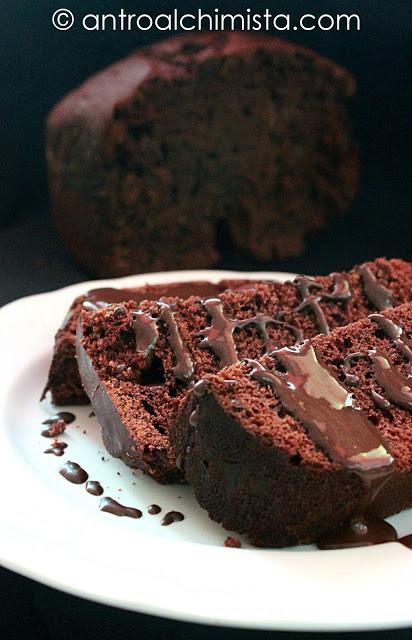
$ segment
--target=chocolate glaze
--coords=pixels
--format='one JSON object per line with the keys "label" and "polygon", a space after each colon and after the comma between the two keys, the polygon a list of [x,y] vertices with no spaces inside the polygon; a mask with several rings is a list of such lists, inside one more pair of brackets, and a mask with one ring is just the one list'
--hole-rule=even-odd
{"label": "chocolate glaze", "polygon": [[88,478],[88,474],[81,466],[74,462],[68,461],[59,469],[60,476],[61,475],[70,482],[76,484],[82,484],[86,482]]}
{"label": "chocolate glaze", "polygon": [[164,526],[168,526],[171,524],[184,520],[184,516],[181,512],[175,511],[171,511],[167,513],[166,513],[162,520],[161,521],[161,525]]}
{"label": "chocolate glaze", "polygon": [[260,381],[269,384],[279,398],[284,408],[304,424],[313,440],[318,444],[336,461],[361,474],[387,476],[392,472],[393,460],[376,428],[369,421],[365,413],[354,408],[352,395],[340,384],[318,360],[310,341],[306,341],[297,347],[279,349],[273,353],[287,369],[286,373],[272,372],[256,361],[250,361],[253,366],[251,376]]}
{"label": "chocolate glaze", "polygon": [[380,284],[375,276],[372,272],[369,266],[365,263],[360,266],[359,270],[362,280],[365,294],[370,303],[374,305],[379,311],[392,307],[392,292],[382,284]]}
{"label": "chocolate glaze", "polygon": [[187,382],[193,377],[193,365],[188,351],[180,336],[177,324],[172,310],[170,306],[164,302],[161,301],[157,304],[162,308],[158,317],[152,317],[149,313],[138,311],[134,313],[134,321],[133,325],[136,336],[136,342],[137,350],[144,352],[150,365],[150,359],[157,341],[159,335],[157,325],[159,321],[163,322],[169,328],[169,338],[176,360],[176,364],[173,369],[173,373],[176,378]]}
{"label": "chocolate glaze", "polygon": [[356,386],[359,384],[359,380],[358,376],[348,373],[353,360],[368,356],[362,352],[354,352],[347,355],[344,359],[342,370],[345,375],[345,382],[350,386]]}
{"label": "chocolate glaze", "polygon": [[404,536],[398,540],[399,542],[408,548],[412,550],[412,534],[410,534],[405,536]]}
{"label": "chocolate glaze", "polygon": [[392,404],[374,389],[372,387],[371,392],[372,398],[380,409],[385,410],[389,409],[391,405]]}
{"label": "chocolate glaze", "polygon": [[[405,409],[412,410],[412,378],[408,378],[403,375],[394,368],[385,353],[378,349],[374,349],[369,352],[373,363],[375,379],[384,390],[389,399],[395,404]],[[375,393],[375,399],[378,394]]]}
{"label": "chocolate glaze", "polygon": [[76,417],[73,413],[65,411],[62,411],[48,418],[41,423],[44,424],[52,424],[60,420],[64,421],[66,425],[72,423],[76,418]]}
{"label": "chocolate glaze", "polygon": [[289,330],[295,335],[297,343],[303,339],[303,333],[296,327],[280,320],[258,313],[254,317],[241,320],[232,319],[227,316],[224,310],[222,301],[218,298],[212,298],[203,302],[211,319],[211,325],[198,333],[203,339],[200,345],[203,348],[207,348],[213,351],[219,359],[221,367],[225,367],[238,362],[238,356],[234,339],[234,331],[252,325],[257,326],[264,340],[266,352],[271,352],[275,347],[270,339],[267,330],[268,325],[277,325]]}
{"label": "chocolate glaze", "polygon": [[105,497],[100,500],[99,507],[100,510],[120,517],[129,517],[137,519],[142,517],[142,513],[139,509],[125,506],[110,497]]}
{"label": "chocolate glaze", "polygon": [[156,504],[153,504],[148,507],[148,513],[151,515],[156,515],[160,513],[161,512],[161,508],[160,506]]}
{"label": "chocolate glaze", "polygon": [[87,492],[94,496],[99,496],[103,494],[104,490],[101,484],[97,481],[93,481],[89,480],[86,484],[86,488],[85,486]]}
{"label": "chocolate glaze", "polygon": [[66,423],[61,419],[49,424],[47,428],[42,430],[41,433],[42,436],[48,438],[54,438],[64,432],[66,427]]}
{"label": "chocolate glaze", "polygon": [[55,441],[52,444],[49,448],[44,451],[45,454],[52,454],[58,457],[61,457],[64,453],[64,449],[68,447],[67,443]]}
{"label": "chocolate glaze", "polygon": [[323,550],[369,546],[395,541],[398,539],[396,530],[387,522],[379,518],[375,518],[371,516],[363,516],[365,517],[351,519],[342,526],[330,531],[323,535],[317,543],[318,548]]}
{"label": "chocolate glaze", "polygon": [[209,384],[207,380],[203,379],[200,380],[194,384],[193,389],[193,393],[195,397],[200,397],[204,396],[207,392],[209,388]]}
{"label": "chocolate glaze", "polygon": [[[325,316],[320,304],[323,301],[346,301],[351,298],[351,293],[348,281],[344,277],[342,273],[331,273],[334,282],[334,286],[331,293],[322,291],[322,285],[306,276],[298,276],[294,281],[302,298],[302,302],[292,310],[298,312],[308,307],[313,312],[319,329],[321,333],[328,334],[330,330]],[[314,289],[318,293],[311,293]]]}
{"label": "chocolate glaze", "polygon": [[409,363],[411,372],[412,372],[412,341],[407,338],[401,326],[381,314],[372,314],[368,317],[375,321],[379,326],[388,336],[394,344],[397,350]]}

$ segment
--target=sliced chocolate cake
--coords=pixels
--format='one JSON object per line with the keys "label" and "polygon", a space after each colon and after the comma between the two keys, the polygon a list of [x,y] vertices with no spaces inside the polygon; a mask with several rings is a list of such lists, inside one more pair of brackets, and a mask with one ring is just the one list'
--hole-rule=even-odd
{"label": "sliced chocolate cake", "polygon": [[89,404],[89,400],[83,389],[80,378],[75,353],[76,329],[79,315],[82,310],[94,310],[112,304],[130,300],[137,304],[144,300],[155,300],[165,296],[175,296],[185,298],[192,295],[203,296],[210,296],[217,295],[227,288],[236,288],[244,286],[251,281],[236,279],[226,279],[216,283],[204,281],[184,282],[150,285],[127,289],[101,288],[92,290],[87,293],[76,298],[68,311],[62,325],[56,333],[52,359],[47,382],[42,397],[50,390],[53,404],[60,406]]}
{"label": "sliced chocolate cake", "polygon": [[397,536],[388,524],[378,520],[412,505],[412,304],[408,303],[334,330],[329,336],[321,335],[292,347],[279,349],[259,360],[248,360],[207,376],[197,383],[181,409],[173,434],[175,452],[199,502],[212,518],[231,530],[247,534],[253,543],[260,546],[283,546],[318,541],[322,548],[369,544],[393,539]]}
{"label": "sliced chocolate cake", "polygon": [[245,358],[258,358],[278,347],[287,346],[363,317],[375,310],[383,309],[412,299],[412,264],[397,260],[387,260],[382,258],[356,268],[347,273],[336,273],[311,279],[300,275],[293,283],[256,283],[242,290],[226,290],[217,297],[163,298],[160,302],[145,301],[137,305],[132,302],[110,306],[94,312],[82,312],[79,325],[77,348],[80,376],[101,426],[105,445],[112,455],[122,458],[129,466],[141,468],[162,483],[180,478],[170,446],[169,433],[176,416],[180,402],[190,385],[199,378]]}
{"label": "sliced chocolate cake", "polygon": [[47,121],[47,156],[52,210],[59,230],[78,260],[97,276],[111,276],[175,268],[211,267],[231,246],[249,252],[263,260],[302,253],[305,234],[327,225],[348,208],[357,190],[358,163],[348,108],[357,86],[348,71],[309,50],[270,36],[241,32],[189,34],[175,37],[139,50],[87,80],[84,84],[67,95],[53,110]]}

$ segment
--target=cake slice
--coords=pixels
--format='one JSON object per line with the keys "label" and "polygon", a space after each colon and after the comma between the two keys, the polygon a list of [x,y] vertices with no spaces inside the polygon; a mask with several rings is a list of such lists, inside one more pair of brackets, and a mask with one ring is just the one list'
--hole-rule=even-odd
{"label": "cake slice", "polygon": [[76,329],[79,316],[82,310],[95,310],[104,306],[129,300],[138,303],[146,299],[155,300],[163,296],[189,297],[190,295],[209,296],[217,295],[226,288],[238,288],[251,281],[239,279],[226,279],[216,283],[205,281],[181,282],[164,284],[148,285],[128,289],[102,288],[91,290],[84,295],[79,296],[74,300],[67,313],[62,325],[56,333],[52,359],[47,382],[42,397],[50,390],[53,404],[60,406],[89,404],[89,400],[83,389],[78,370],[75,354]]}
{"label": "cake slice", "polygon": [[[283,546],[321,541],[321,546],[334,548],[348,544],[368,544],[383,540],[376,532],[377,527],[384,531],[383,542],[389,529],[389,540],[395,539],[395,531],[376,518],[386,517],[412,505],[412,304],[408,303],[333,330],[329,336],[320,335],[291,348],[278,349],[258,361],[249,360],[229,367],[198,382],[182,407],[172,437],[175,452],[200,504],[207,510],[210,516],[228,529],[247,534],[253,544],[261,546]],[[359,529],[337,529],[353,516]],[[365,517],[372,523],[372,531],[368,533]]]}
{"label": "cake slice", "polygon": [[364,316],[379,307],[384,308],[412,299],[412,264],[399,260],[388,260],[381,258],[356,268],[346,274],[336,273],[311,279],[301,276],[292,283],[258,283],[242,290],[226,290],[217,297],[164,298],[161,302],[145,301],[137,305],[132,302],[110,306],[94,312],[82,312],[78,329],[77,353],[81,380],[102,428],[103,440],[109,452],[133,467],[141,468],[160,482],[169,482],[181,478],[170,443],[169,434],[182,399],[193,381],[244,358],[258,358],[277,347],[292,345],[298,340],[328,331]]}

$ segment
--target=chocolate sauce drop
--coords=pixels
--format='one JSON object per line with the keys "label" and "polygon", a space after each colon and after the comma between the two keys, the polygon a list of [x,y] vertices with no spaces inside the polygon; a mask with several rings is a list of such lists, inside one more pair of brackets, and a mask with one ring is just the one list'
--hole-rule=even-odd
{"label": "chocolate sauce drop", "polygon": [[61,442],[57,442],[57,441],[52,443],[52,444],[49,448],[44,451],[45,454],[52,454],[58,457],[61,457],[64,453],[64,449],[68,447],[67,443]]}
{"label": "chocolate sauce drop", "polygon": [[41,433],[42,436],[48,438],[54,438],[64,432],[66,427],[66,423],[61,419],[49,424],[47,428],[42,430]]}
{"label": "chocolate sauce drop", "polygon": [[359,267],[359,272],[361,276],[364,288],[365,294],[369,302],[375,306],[379,310],[383,310],[392,307],[392,291],[385,287],[384,285],[380,284],[368,265],[365,263]]}
{"label": "chocolate sauce drop", "polygon": [[176,522],[178,522],[184,520],[184,516],[181,512],[175,511],[171,511],[167,513],[166,513],[162,520],[161,521],[161,525],[164,526],[168,526]]}
{"label": "chocolate sauce drop", "polygon": [[156,515],[160,513],[161,512],[161,508],[160,506],[156,504],[153,504],[148,507],[148,513],[151,515]]}
{"label": "chocolate sauce drop", "polygon": [[74,462],[68,461],[59,469],[60,476],[61,475],[70,482],[76,484],[82,484],[87,481],[88,477],[87,473],[81,466]]}
{"label": "chocolate sauce drop", "polygon": [[142,517],[142,513],[139,509],[125,506],[110,497],[105,497],[100,500],[99,507],[100,510],[120,517],[128,517],[137,519]]}
{"label": "chocolate sauce drop", "polygon": [[[343,274],[337,273],[332,273],[331,276],[334,282],[334,286],[331,293],[323,292],[323,285],[306,276],[297,276],[293,283],[296,284],[302,298],[302,302],[291,311],[298,312],[308,307],[313,313],[315,317],[317,325],[321,333],[328,334],[330,330],[324,313],[320,303],[323,301],[346,301],[351,298],[351,293],[348,281],[344,278]],[[314,289],[318,293],[311,293]]]}
{"label": "chocolate sauce drop", "polygon": [[402,538],[399,538],[398,542],[399,542],[408,548],[412,550],[412,534],[408,534],[410,535],[403,536]]}
{"label": "chocolate sauce drop", "polygon": [[103,494],[104,490],[101,484],[97,481],[92,481],[88,480],[86,484],[86,491],[90,494],[94,496],[99,496]]}
{"label": "chocolate sauce drop", "polygon": [[389,524],[382,519],[366,515],[368,516],[357,518],[353,518],[341,526],[324,534],[317,543],[318,548],[324,550],[349,548],[375,545],[398,540],[396,530]]}
{"label": "chocolate sauce drop", "polygon": [[238,320],[229,318],[224,310],[222,301],[218,298],[212,298],[203,302],[211,319],[211,325],[197,334],[203,338],[200,344],[201,348],[207,348],[213,351],[219,359],[221,367],[229,366],[239,361],[234,336],[234,330],[245,328],[252,325],[257,327],[264,340],[266,353],[271,352],[275,347],[270,338],[267,329],[268,325],[275,325],[283,327],[293,333],[297,343],[303,339],[303,335],[300,329],[281,320],[270,317],[260,313],[256,314],[254,317]]}
{"label": "chocolate sauce drop", "polygon": [[190,381],[193,375],[193,365],[188,351],[180,336],[177,324],[172,310],[170,306],[161,300],[158,304],[161,310],[157,318],[153,317],[148,313],[139,311],[134,313],[134,329],[136,336],[136,344],[137,350],[144,352],[149,364],[150,364],[150,359],[159,336],[157,324],[160,320],[168,327],[170,343],[176,359],[176,364],[173,369],[173,374],[176,378],[187,382]]}
{"label": "chocolate sauce drop", "polygon": [[76,418],[76,417],[73,413],[65,411],[62,411],[48,418],[41,423],[47,425],[52,424],[60,420],[63,420],[66,425],[67,425],[73,422]]}

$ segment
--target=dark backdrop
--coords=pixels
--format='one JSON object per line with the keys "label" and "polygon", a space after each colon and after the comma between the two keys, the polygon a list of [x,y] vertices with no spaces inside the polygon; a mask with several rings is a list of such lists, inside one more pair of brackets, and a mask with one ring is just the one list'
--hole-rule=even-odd
{"label": "dark backdrop", "polygon": [[[269,267],[292,271],[323,272],[347,267],[356,262],[379,255],[412,258],[411,244],[412,218],[410,208],[410,141],[411,79],[409,71],[412,36],[412,0],[271,0],[203,1],[95,0],[15,0],[7,4],[2,0],[0,28],[0,304],[26,294],[50,289],[84,279],[86,275],[72,260],[55,232],[48,213],[43,147],[43,131],[46,114],[59,98],[91,73],[127,53],[130,49],[162,37],[160,33],[83,32],[79,27],[67,32],[55,31],[50,20],[53,11],[63,6],[75,11],[114,11],[122,8],[132,12],[169,11],[175,6],[189,11],[200,7],[205,10],[271,9],[275,12],[312,13],[359,12],[362,22],[361,32],[292,32],[286,36],[333,58],[350,69],[358,80],[359,90],[353,109],[362,162],[362,172],[360,192],[348,215],[329,231],[310,237],[305,255],[298,259],[270,263]],[[147,638],[263,638],[267,634],[218,631],[123,613],[75,599],[0,570],[0,637],[5,639],[110,638],[129,636]],[[250,269],[259,266],[244,255],[235,255],[220,266]],[[407,638],[412,634],[407,631],[396,634],[373,634],[374,638],[385,637]]]}

